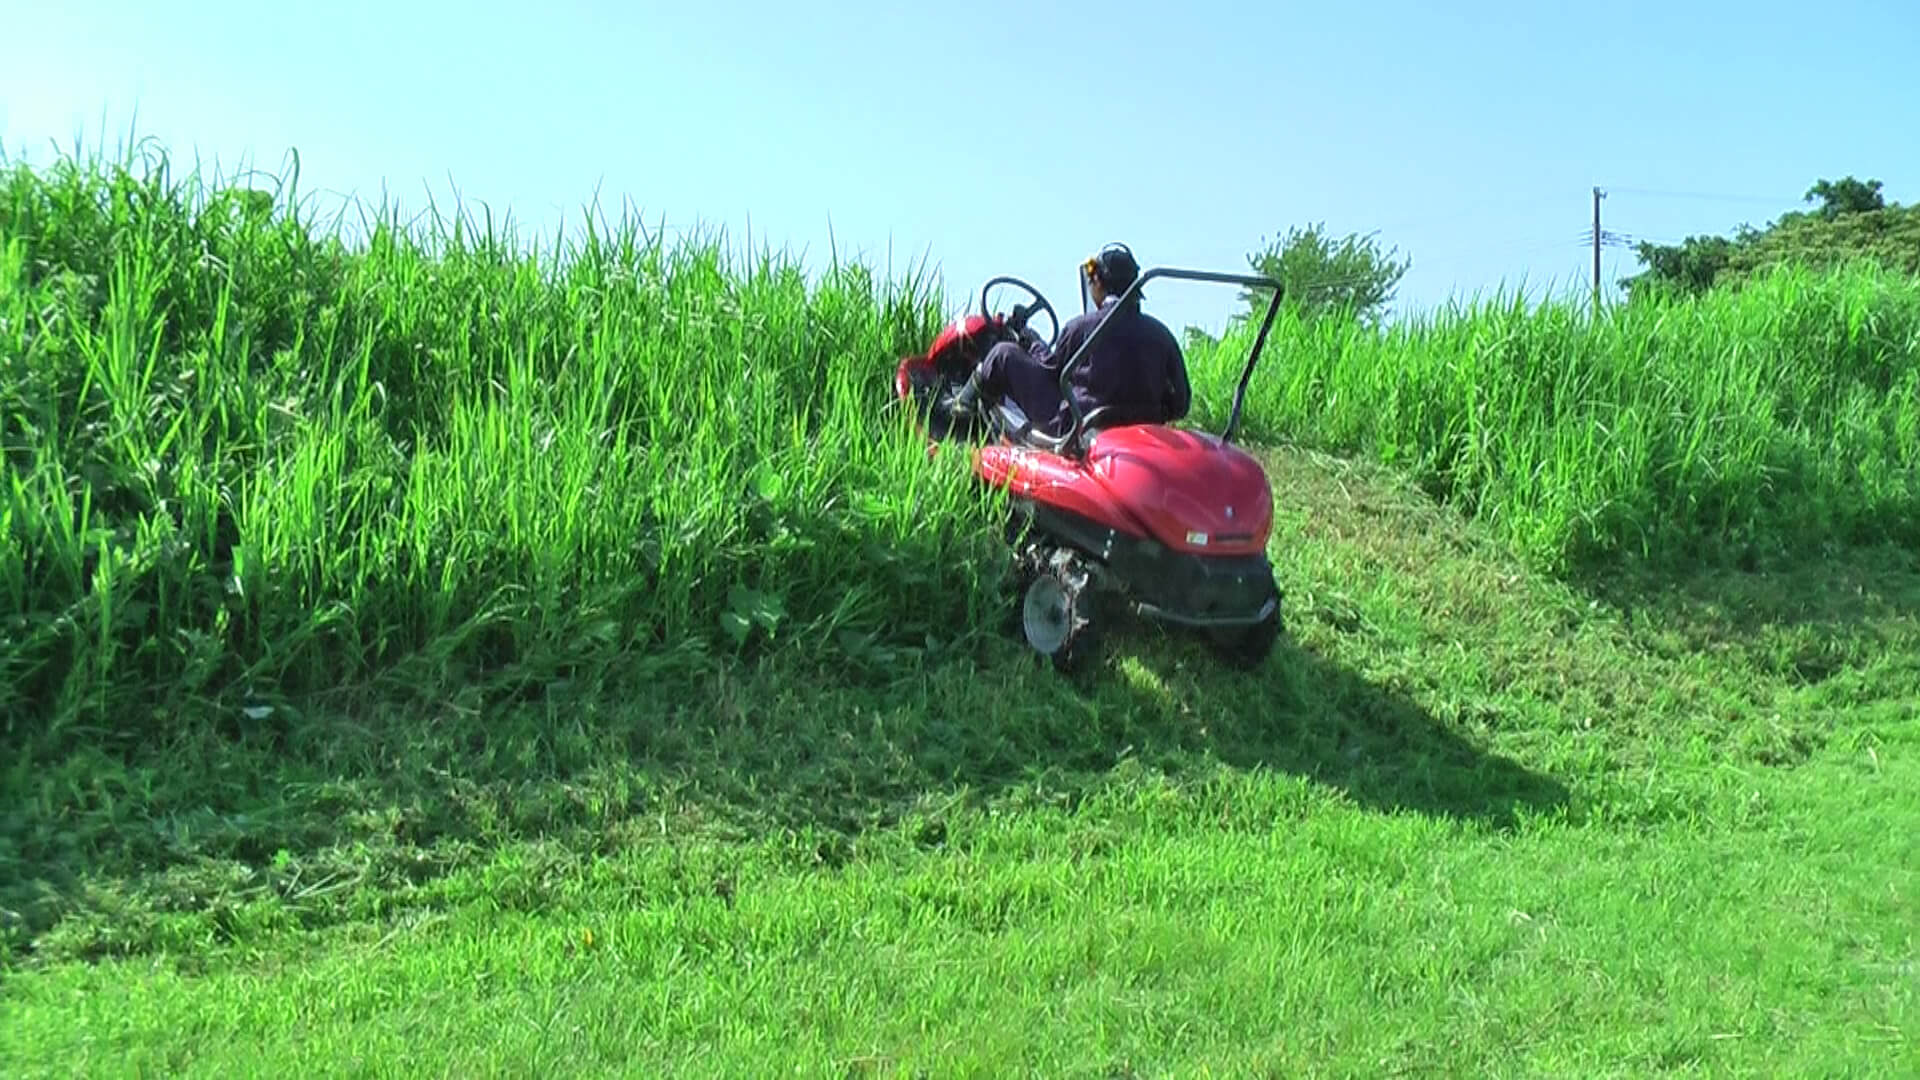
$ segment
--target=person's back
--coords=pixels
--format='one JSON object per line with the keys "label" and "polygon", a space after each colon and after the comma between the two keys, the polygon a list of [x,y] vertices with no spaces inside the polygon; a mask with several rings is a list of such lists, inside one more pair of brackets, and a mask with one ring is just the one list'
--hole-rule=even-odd
{"label": "person's back", "polygon": [[[1159,320],[1141,310],[1139,293],[1123,304],[1121,298],[1137,279],[1139,268],[1124,245],[1111,245],[1085,267],[1096,309],[1073,318],[1063,327],[1053,351],[1054,362],[1063,365],[1103,321],[1108,324],[1069,377],[1069,388],[1084,414],[1102,406],[1112,409],[1113,423],[1170,423],[1186,417],[1190,407],[1190,389],[1183,353],[1176,336]],[[1064,401],[1051,427],[1063,433],[1073,420]]]}
{"label": "person's back", "polygon": [[[1190,389],[1182,351],[1176,338],[1161,321],[1141,310],[1136,303],[1122,305],[1110,297],[1103,308],[1068,323],[1085,320],[1084,330],[1072,338],[1072,346],[1055,352],[1057,360],[1063,363],[1103,318],[1111,323],[1094,341],[1091,350],[1069,377],[1069,388],[1084,413],[1103,406],[1111,409],[1117,423],[1170,423],[1186,417],[1190,407]],[[1062,431],[1071,421],[1071,415],[1063,409],[1059,426]]]}

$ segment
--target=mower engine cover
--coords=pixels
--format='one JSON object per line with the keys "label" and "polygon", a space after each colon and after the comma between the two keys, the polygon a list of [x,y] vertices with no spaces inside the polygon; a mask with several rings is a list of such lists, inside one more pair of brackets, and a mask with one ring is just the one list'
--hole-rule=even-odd
{"label": "mower engine cover", "polygon": [[983,447],[975,453],[975,472],[984,480],[1018,496],[1038,500],[1128,536],[1152,540],[1177,553],[1216,557],[1262,554],[1272,529],[1273,505],[1270,483],[1256,458],[1210,434],[1154,425],[1109,428],[1094,434],[1084,463],[1028,446],[1002,443]]}
{"label": "mower engine cover", "polygon": [[1119,427],[1097,433],[1088,454],[1090,470],[1121,506],[1129,508],[1151,536],[1174,551],[1218,556],[1263,553],[1274,521],[1270,480],[1255,457],[1211,434],[1155,425]]}

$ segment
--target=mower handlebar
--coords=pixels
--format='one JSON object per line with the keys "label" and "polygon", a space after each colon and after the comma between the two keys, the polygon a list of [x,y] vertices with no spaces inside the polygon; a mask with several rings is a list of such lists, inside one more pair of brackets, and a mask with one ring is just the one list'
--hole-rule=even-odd
{"label": "mower handlebar", "polygon": [[[1272,289],[1272,297],[1250,353],[1237,385],[1229,418],[1220,438],[1230,442],[1238,428],[1250,379],[1282,300],[1284,289],[1279,281],[1264,276],[1160,267],[1154,267],[1140,274],[1121,296],[1117,306],[1123,306],[1136,298],[1147,282],[1158,278],[1239,285],[1250,289]],[[1084,451],[1080,438],[1086,426],[1086,416],[1070,388],[1071,373],[1106,329],[1109,320],[1103,318],[1061,367],[1059,379],[1060,390],[1073,416],[1073,424],[1062,436],[1043,438],[1051,450],[1078,455]]]}

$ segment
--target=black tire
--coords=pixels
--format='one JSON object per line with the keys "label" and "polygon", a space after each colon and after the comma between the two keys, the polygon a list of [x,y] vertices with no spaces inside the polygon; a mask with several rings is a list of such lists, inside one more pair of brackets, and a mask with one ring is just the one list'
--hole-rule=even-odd
{"label": "black tire", "polygon": [[1284,628],[1284,624],[1278,594],[1276,593],[1274,610],[1261,622],[1247,626],[1215,629],[1211,634],[1213,645],[1218,655],[1230,665],[1243,670],[1255,670],[1270,656]]}

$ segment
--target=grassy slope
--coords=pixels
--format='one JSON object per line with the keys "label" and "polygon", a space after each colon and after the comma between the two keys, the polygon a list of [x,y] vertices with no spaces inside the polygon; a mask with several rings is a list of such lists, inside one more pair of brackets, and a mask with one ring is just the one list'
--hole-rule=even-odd
{"label": "grassy slope", "polygon": [[[1703,1062],[1767,1069],[1851,1061],[1862,1073],[1912,1061],[1920,571],[1910,547],[1841,547],[1793,561],[1789,541],[1913,536],[1920,294],[1883,275],[1779,276],[1743,295],[1591,325],[1563,307],[1525,316],[1489,309],[1377,343],[1283,326],[1247,425],[1398,462],[1478,516],[1472,527],[1382,471],[1285,450],[1271,461],[1283,511],[1275,549],[1299,638],[1256,675],[1230,678],[1182,639],[1136,635],[1090,688],[1034,671],[1017,644],[968,633],[990,592],[961,474],[885,421],[885,364],[925,339],[937,314],[925,294],[845,268],[810,288],[794,268],[613,229],[557,271],[472,232],[423,244],[387,228],[360,254],[243,198],[188,211],[172,182],[80,169],[8,176],[0,193],[0,441],[11,469],[0,518],[0,842],[0,1072],[102,1065],[378,1064],[411,1072],[574,1056],[714,1064],[1001,1065],[1008,1054],[1056,1073],[1325,1063],[1366,1074],[1425,1065],[1637,1071]],[[1528,568],[1611,549],[1653,535],[1651,567],[1546,578]],[[1758,571],[1655,575],[1672,553],[1743,555]],[[1197,356],[1196,386],[1216,404],[1231,367]]]}
{"label": "grassy slope", "polygon": [[[251,821],[114,821],[109,771],[38,777],[48,814],[105,873],[84,913],[41,938],[34,968],[7,976],[0,1056],[11,1074],[111,1066],[222,1074],[261,1069],[493,1073],[564,1061],[577,1072],[1002,1072],[1013,1062],[1053,1075],[1415,1070],[1630,1074],[1687,1069],[1892,1075],[1919,1064],[1914,937],[1920,899],[1920,566],[1909,552],[1860,553],[1769,576],[1731,572],[1652,591],[1619,586],[1615,609],[1525,569],[1470,527],[1380,471],[1292,450],[1271,457],[1286,507],[1274,549],[1293,598],[1298,640],[1259,675],[1229,679],[1180,639],[1134,633],[1097,689],[1083,692],[1027,667],[1011,645],[977,668],[958,660],[890,686],[798,688],[784,669],[714,683],[711,720],[665,716],[645,700],[490,717],[418,715],[410,739],[399,725],[315,720],[311,742],[281,749],[209,746]],[[158,875],[124,852],[144,827],[200,854]],[[280,869],[247,871],[247,837],[297,852]],[[71,782],[95,794],[56,816],[55,798]],[[278,756],[301,783],[262,783]]]}
{"label": "grassy slope", "polygon": [[[198,188],[197,178],[83,162],[0,175],[0,448],[12,469],[0,499],[0,736],[51,758],[186,737],[250,710],[365,690],[385,701],[484,703],[593,681],[644,654],[664,678],[766,645],[867,673],[968,651],[992,532],[961,471],[928,460],[888,402],[891,361],[927,342],[941,315],[928,283],[843,264],[811,281],[787,258],[740,259],[702,237],[670,245],[629,219],[589,231],[560,258],[531,258],[466,214],[406,229],[386,216],[358,248],[263,198]],[[1781,271],[1737,294],[1593,316],[1578,305],[1483,306],[1375,337],[1330,323],[1277,325],[1243,425],[1248,439],[1294,438],[1404,465],[1538,565],[1607,574],[1623,550],[1667,566],[1697,554],[1761,564],[1817,544],[1920,539],[1920,291],[1912,279],[1853,269],[1823,276]],[[1216,425],[1237,371],[1238,351],[1198,350],[1193,369],[1202,423]]]}
{"label": "grassy slope", "polygon": [[[1497,297],[1403,321],[1381,334],[1341,320],[1275,325],[1275,366],[1250,387],[1248,414],[1263,432],[1284,432],[1336,450],[1404,466],[1428,488],[1475,514],[1531,562],[1576,573],[1608,572],[1625,558],[1667,568],[1696,560],[1766,562],[1839,540],[1920,542],[1920,277],[1859,265],[1822,273],[1783,265],[1733,289],[1691,300],[1613,306],[1599,319],[1577,301],[1527,305],[1520,296]],[[1255,328],[1242,325],[1227,337],[1226,352],[1243,356]]]}

